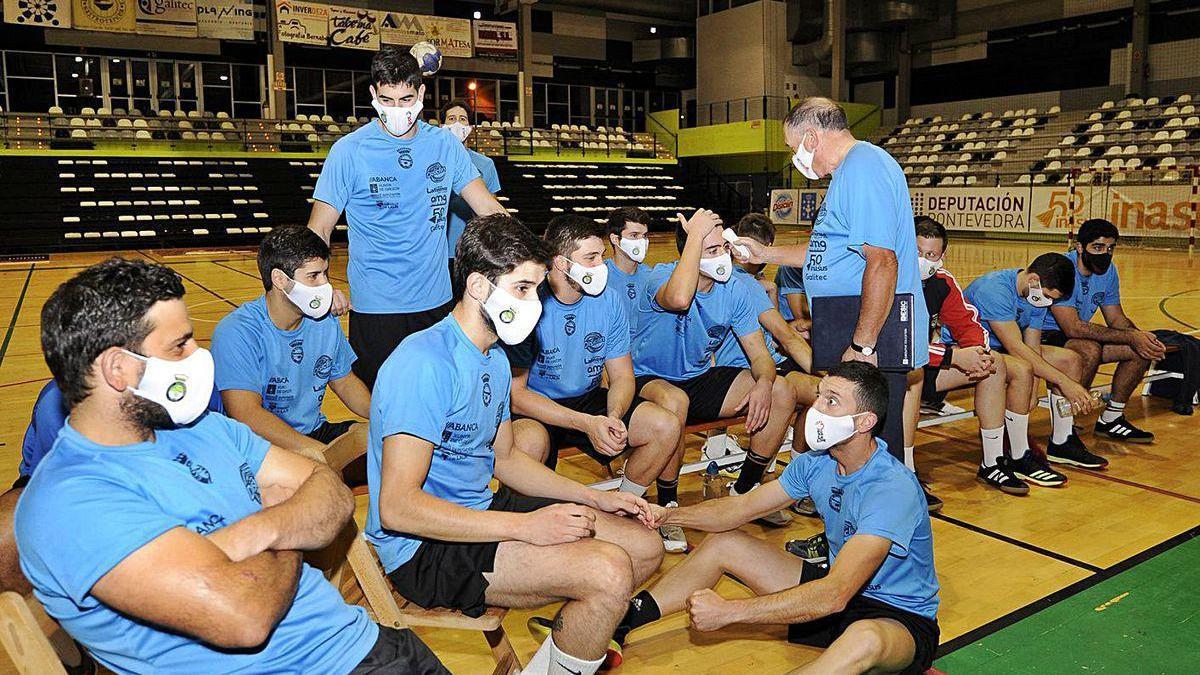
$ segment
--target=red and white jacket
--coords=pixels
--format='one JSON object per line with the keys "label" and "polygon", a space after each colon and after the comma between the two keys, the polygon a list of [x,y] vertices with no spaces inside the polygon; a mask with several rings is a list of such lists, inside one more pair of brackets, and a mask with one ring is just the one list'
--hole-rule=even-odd
{"label": "red and white jacket", "polygon": [[[988,346],[989,342],[988,334],[980,319],[978,309],[966,300],[956,279],[946,269],[939,269],[928,279],[923,282],[923,292],[930,319],[930,360],[928,366],[934,368],[948,369],[951,364],[952,351],[956,347]],[[948,327],[953,344],[942,343],[942,326]]]}

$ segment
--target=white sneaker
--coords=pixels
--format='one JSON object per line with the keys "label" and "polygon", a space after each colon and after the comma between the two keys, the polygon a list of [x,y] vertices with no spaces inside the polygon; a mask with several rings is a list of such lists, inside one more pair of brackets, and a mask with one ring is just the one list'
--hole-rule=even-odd
{"label": "white sneaker", "polygon": [[[791,524],[794,520],[793,516],[785,510],[779,510],[756,519],[757,522],[773,527],[784,527]],[[730,484],[728,493],[732,496],[742,494],[737,492],[733,484]],[[760,486],[755,485],[754,490]]]}
{"label": "white sneaker", "polygon": [[702,460],[706,462],[721,459],[732,454],[744,452],[744,450],[737,442],[736,437],[729,434],[723,433],[721,434],[714,434],[707,439],[702,450]]}
{"label": "white sneaker", "polygon": [[[659,528],[660,535],[662,539],[665,551],[669,553],[686,553],[688,545],[684,531],[681,527],[674,525],[668,525]],[[665,508],[677,508],[678,504],[675,502],[669,502]]]}
{"label": "white sneaker", "polygon": [[927,414],[939,416],[947,416],[954,415],[966,412],[964,408],[951,404],[948,402],[944,401],[939,404],[935,403],[922,403],[919,411],[923,414]]}

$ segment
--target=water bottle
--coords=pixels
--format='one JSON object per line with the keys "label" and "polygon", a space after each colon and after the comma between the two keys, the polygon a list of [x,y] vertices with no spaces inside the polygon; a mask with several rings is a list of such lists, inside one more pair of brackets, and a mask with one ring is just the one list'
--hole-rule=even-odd
{"label": "water bottle", "polygon": [[726,496],[727,492],[727,486],[725,481],[721,478],[718,464],[714,460],[707,465],[703,479],[703,499],[707,500],[720,498]]}
{"label": "water bottle", "polygon": [[[1059,397],[1057,401],[1057,406],[1059,414],[1063,417],[1068,417],[1073,415],[1073,411],[1071,403],[1068,399]],[[1099,403],[1102,398],[1102,392],[1093,389],[1090,393],[1092,399],[1094,403]]]}

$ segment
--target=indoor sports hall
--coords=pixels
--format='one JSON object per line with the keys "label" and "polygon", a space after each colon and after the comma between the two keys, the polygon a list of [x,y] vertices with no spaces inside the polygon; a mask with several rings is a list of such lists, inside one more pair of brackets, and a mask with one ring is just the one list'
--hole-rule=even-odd
{"label": "indoor sports hall", "polygon": [[[847,672],[966,673],[1195,672],[1200,550],[1200,462],[1195,456],[1200,366],[1200,5],[1182,0],[696,0],[426,0],[321,2],[4,0],[0,37],[0,478],[14,486],[0,498],[0,672],[736,673]],[[921,407],[905,464],[915,465],[921,519],[931,534],[937,627],[926,663],[912,626],[885,613],[866,617],[901,634],[899,662],[862,660],[892,653],[849,629],[821,648],[788,641],[801,619],[743,620],[734,612],[769,597],[797,618],[836,574],[856,530],[825,531],[831,517],[814,486],[807,501],[733,527],[808,572],[818,534],[827,578],[764,591],[722,566],[714,576],[728,618],[708,630],[691,602],[644,625],[626,623],[673,569],[691,564],[709,534],[694,521],[760,457],[751,402],[703,420],[681,418],[678,499],[656,502],[669,466],[620,513],[668,547],[644,583],[631,587],[633,600],[604,654],[559,659],[588,625],[610,636],[572,593],[469,611],[404,597],[385,538],[433,543],[432,516],[405,530],[379,523],[440,501],[447,542],[493,542],[478,594],[498,593],[504,552],[523,535],[482,536],[435,476],[463,402],[437,416],[440,443],[392,419],[446,389],[417,377],[445,360],[451,381],[478,366],[458,353],[430,354],[417,369],[402,358],[421,336],[469,315],[490,338],[483,360],[514,364],[486,378],[482,400],[497,424],[483,445],[490,493],[505,494],[501,451],[520,422],[542,423],[557,461],[548,470],[595,494],[629,493],[633,453],[600,463],[586,433],[567,443],[519,397],[539,367],[522,370],[511,347],[542,331],[563,299],[626,293],[617,271],[594,294],[571,252],[552,248],[566,216],[601,242],[608,270],[628,261],[668,289],[691,263],[689,310],[664,307],[665,291],[627,285],[639,322],[658,311],[679,319],[664,340],[631,323],[632,410],[652,401],[641,352],[681,346],[699,304],[746,283],[771,302],[755,324],[779,362],[794,358],[761,317],[777,316],[811,358],[797,368],[816,386],[822,325],[847,324],[841,349],[859,351],[876,239],[862,231],[889,217],[902,223],[891,289],[900,300],[907,269],[924,313],[932,280],[947,283],[982,334],[987,362],[1097,350],[1095,378],[1035,374],[1021,444],[1060,480],[1045,485],[1018,471],[1021,490],[1001,488],[989,472],[985,418],[1002,417],[1001,468],[1014,461],[1011,387],[1001,411],[979,411],[973,384],[939,396],[910,387],[910,413]],[[189,517],[171,494],[213,489],[224,479],[210,437],[185,435],[218,415],[264,448],[260,471],[234,463],[228,471],[252,514],[302,514],[330,532],[323,542],[285,547],[295,584],[245,570],[239,597],[216,591],[152,599],[131,588],[189,560],[182,552],[133,569],[177,530],[223,571],[276,552],[264,540],[242,561],[225,543],[237,520],[215,496]],[[144,285],[65,297],[90,270],[114,256],[178,281],[197,351],[217,365],[165,377],[213,385],[209,410],[184,417],[170,387],[161,399],[129,372],[193,360],[147,352],[163,316],[143,306],[127,339],[101,344]],[[291,423],[275,394],[308,383],[261,375],[262,394],[235,385],[215,332],[252,306],[276,324],[246,334],[328,381],[309,412],[339,432],[327,438]],[[543,321],[510,343],[492,306],[514,264],[495,274],[470,267],[499,255],[481,232],[498,213],[519,242],[547,240],[530,301]],[[428,656],[372,662],[382,643],[321,651],[325,613],[301,607],[323,588],[326,600]],[[825,315],[815,270],[838,246],[822,228],[844,226],[860,271],[853,274],[862,314]],[[802,396],[755,489],[765,491],[796,462],[846,469],[838,450],[815,450]],[[973,349],[933,308],[907,324],[910,356]],[[419,498],[391,505],[396,436],[425,443]],[[309,364],[296,327],[316,321],[342,335],[347,365]],[[149,407],[165,420],[123,449],[95,419],[100,396],[115,430]],[[825,616],[900,580],[871,566]],[[262,634],[221,645],[234,623],[281,597]],[[441,312],[383,347],[363,315],[406,321]],[[175,489],[157,464],[139,477],[136,458],[158,439],[182,483]],[[878,565],[915,564],[917,544],[884,535]],[[994,311],[983,284],[1009,273],[1014,321]],[[313,484],[319,472],[335,477],[326,503],[353,496],[353,516],[329,516]],[[324,240],[285,269],[266,250],[304,237]],[[1038,292],[1061,290],[1041,262],[1053,252],[1074,290],[1036,305]],[[848,182],[868,145],[890,178]],[[308,478],[280,489],[278,455],[299,456]],[[126,502],[82,491],[66,477],[106,481]],[[298,275],[326,257],[325,296]],[[1098,309],[1067,325],[1058,310],[1078,298]],[[1097,460],[1055,459],[1061,434]],[[923,217],[941,228],[941,257],[928,253]],[[175,523],[152,531],[129,498]],[[705,272],[712,245],[739,271]],[[680,522],[687,549],[671,550],[665,523]],[[584,556],[569,570],[584,579],[603,565]],[[413,584],[463,562],[447,554]],[[1070,385],[1093,401],[1071,417]],[[695,228],[707,210],[727,239]],[[380,356],[369,376],[360,371],[365,345]],[[875,362],[886,372],[885,310]],[[860,660],[820,668],[826,650]],[[86,336],[61,341],[53,326],[77,326]],[[410,295],[435,303],[378,310]],[[723,368],[714,343],[698,368]],[[82,367],[86,386],[51,371]],[[743,229],[751,213],[774,241]],[[283,306],[296,317],[290,333],[276,319]],[[678,509],[694,520],[651,522]],[[927,317],[932,346],[914,339]],[[47,423],[48,390],[60,401]],[[882,198],[900,205],[871,215]]]}

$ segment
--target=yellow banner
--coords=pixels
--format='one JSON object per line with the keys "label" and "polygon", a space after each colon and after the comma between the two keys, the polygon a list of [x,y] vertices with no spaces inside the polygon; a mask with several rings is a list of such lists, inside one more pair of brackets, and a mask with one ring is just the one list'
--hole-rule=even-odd
{"label": "yellow banner", "polygon": [[329,6],[291,0],[276,0],[278,27],[281,41],[322,46],[327,45]]}
{"label": "yellow banner", "polygon": [[133,33],[136,28],[137,10],[132,0],[72,0],[72,11],[74,27],[78,29],[111,32],[122,32]]}
{"label": "yellow banner", "polygon": [[4,22],[13,24],[40,27],[70,28],[72,24],[70,0],[42,0],[37,2],[30,0],[4,0],[3,4]]}
{"label": "yellow banner", "polygon": [[389,44],[412,45],[421,41],[429,41],[438,47],[444,56],[468,58],[473,57],[471,21],[464,19],[458,19],[394,12],[388,12],[384,18],[380,32],[382,41]]}
{"label": "yellow banner", "polygon": [[376,51],[380,48],[379,15],[372,10],[332,6],[330,8],[328,32],[330,46]]}
{"label": "yellow banner", "polygon": [[174,37],[198,37],[196,0],[138,0],[136,31],[140,34]]}

